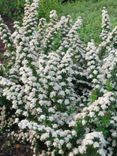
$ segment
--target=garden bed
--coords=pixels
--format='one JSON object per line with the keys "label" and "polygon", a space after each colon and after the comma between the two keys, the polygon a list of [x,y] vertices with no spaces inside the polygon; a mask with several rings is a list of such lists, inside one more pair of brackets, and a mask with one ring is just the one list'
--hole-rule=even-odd
{"label": "garden bed", "polygon": [[7,139],[5,135],[0,135],[0,156],[31,156],[31,154],[32,156],[31,151],[28,145],[26,145],[18,144],[18,143],[13,145],[13,144],[10,143],[9,139]]}

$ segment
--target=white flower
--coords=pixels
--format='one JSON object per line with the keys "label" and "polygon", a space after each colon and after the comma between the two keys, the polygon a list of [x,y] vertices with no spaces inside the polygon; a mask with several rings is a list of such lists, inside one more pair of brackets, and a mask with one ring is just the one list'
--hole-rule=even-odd
{"label": "white flower", "polygon": [[64,100],[60,99],[56,101],[61,104],[64,102],[62,101]]}
{"label": "white flower", "polygon": [[18,126],[22,129],[24,129],[28,126],[29,122],[25,119],[26,120],[21,120],[23,121],[19,122]]}
{"label": "white flower", "polygon": [[72,134],[73,136],[77,136],[77,134],[75,130],[72,130]]}
{"label": "white flower", "polygon": [[54,108],[51,107],[47,110],[50,112],[54,113],[55,112]]}
{"label": "white flower", "polygon": [[58,146],[58,143],[57,142],[53,142],[53,146],[56,147]]}
{"label": "white flower", "polygon": [[98,152],[101,156],[106,156],[106,151],[103,149],[99,149]]}
{"label": "white flower", "polygon": [[104,113],[105,112],[101,111],[97,114],[100,116],[104,116]]}
{"label": "white flower", "polygon": [[64,152],[63,150],[59,150],[59,154],[62,154],[63,156]]}
{"label": "white flower", "polygon": [[99,73],[97,72],[99,71],[95,70],[93,72],[95,75]]}
{"label": "white flower", "polygon": [[99,143],[98,142],[94,142],[93,147],[95,148],[99,147]]}
{"label": "white flower", "polygon": [[52,116],[50,116],[49,119],[50,121],[54,121],[54,117]]}
{"label": "white flower", "polygon": [[18,123],[19,122],[19,118],[15,118],[15,123]]}
{"label": "white flower", "polygon": [[69,156],[74,156],[74,154],[75,153],[71,152],[70,151]]}
{"label": "white flower", "polygon": [[86,121],[84,120],[82,120],[82,124],[85,125],[86,123]]}
{"label": "white flower", "polygon": [[79,146],[78,150],[80,151],[78,152],[82,154],[86,152],[86,147],[82,146]]}
{"label": "white flower", "polygon": [[90,112],[89,115],[90,117],[94,117],[95,115],[95,113],[94,112]]}
{"label": "white flower", "polygon": [[53,128],[56,128],[54,129],[58,128],[58,125],[57,124],[53,124]]}
{"label": "white flower", "polygon": [[39,118],[39,119],[44,120],[46,119],[46,116],[45,115],[41,115]]}
{"label": "white flower", "polygon": [[65,104],[66,105],[67,105],[71,102],[67,99],[66,98],[64,102]]}
{"label": "white flower", "polygon": [[62,145],[64,144],[64,140],[61,139],[59,142],[61,146]]}
{"label": "white flower", "polygon": [[61,90],[58,94],[61,96],[65,96],[65,92]]}
{"label": "white flower", "polygon": [[28,116],[28,112],[26,111],[22,113],[24,114],[23,115],[27,117]]}
{"label": "white flower", "polygon": [[78,148],[74,148],[73,151],[74,155],[77,155],[79,152]]}
{"label": "white flower", "polygon": [[20,114],[22,111],[23,110],[17,109],[16,112],[16,114]]}
{"label": "white flower", "polygon": [[75,126],[76,122],[74,120],[69,123],[69,127],[71,127]]}
{"label": "white flower", "polygon": [[53,137],[57,137],[57,134],[55,130],[52,134]]}
{"label": "white flower", "polygon": [[67,143],[66,146],[68,149],[71,149],[72,145],[71,143]]}
{"label": "white flower", "polygon": [[18,108],[17,104],[13,104],[12,107],[12,108],[17,109]]}
{"label": "white flower", "polygon": [[51,141],[46,141],[46,145],[49,146],[51,145]]}
{"label": "white flower", "polygon": [[41,135],[40,140],[42,141],[47,139],[48,137],[49,139],[49,133],[45,133]]}
{"label": "white flower", "polygon": [[56,96],[56,92],[54,91],[53,90],[50,94],[50,96],[51,98],[55,96]]}
{"label": "white flower", "polygon": [[97,79],[92,79],[94,80],[91,82],[96,83],[99,81]]}
{"label": "white flower", "polygon": [[38,113],[42,113],[42,109],[40,108],[38,108],[36,109]]}

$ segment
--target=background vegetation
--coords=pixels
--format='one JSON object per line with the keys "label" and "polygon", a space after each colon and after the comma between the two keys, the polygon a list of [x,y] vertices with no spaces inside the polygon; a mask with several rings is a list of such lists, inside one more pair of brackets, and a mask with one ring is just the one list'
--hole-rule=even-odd
{"label": "background vegetation", "polygon": [[[84,39],[84,37],[86,42],[93,38],[97,42],[99,42],[99,38],[98,37],[100,33],[101,16],[100,16],[102,8],[105,6],[107,7],[111,20],[112,25],[114,28],[117,18],[117,8],[116,10],[117,5],[117,1],[115,0],[77,0],[74,2],[61,3],[61,0],[41,0],[41,2],[39,10],[39,17],[44,17],[48,19],[48,15],[51,9],[57,10],[59,16],[60,15],[65,15],[70,14],[74,20],[80,15],[83,19],[83,26],[80,32],[81,38]],[[0,0],[0,14],[9,16],[11,18],[15,20],[19,20],[22,18],[23,12],[24,0]]]}

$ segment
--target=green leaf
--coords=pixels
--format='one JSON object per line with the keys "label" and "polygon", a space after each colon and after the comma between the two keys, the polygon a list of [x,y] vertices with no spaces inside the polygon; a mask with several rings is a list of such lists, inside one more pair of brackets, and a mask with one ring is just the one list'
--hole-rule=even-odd
{"label": "green leaf", "polygon": [[110,80],[107,80],[106,84],[106,88],[107,90],[112,91],[113,89],[112,84]]}

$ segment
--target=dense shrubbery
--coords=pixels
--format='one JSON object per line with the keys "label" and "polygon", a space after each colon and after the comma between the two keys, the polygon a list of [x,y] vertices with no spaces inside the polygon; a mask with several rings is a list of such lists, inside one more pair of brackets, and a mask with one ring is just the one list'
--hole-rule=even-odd
{"label": "dense shrubbery", "polygon": [[78,31],[82,24],[82,20],[80,16],[75,23],[72,23],[71,16],[63,16],[59,18],[54,10],[50,12],[50,19],[49,23],[43,18],[40,19],[38,24],[37,16],[38,0],[33,0],[32,5],[27,1],[24,12],[24,16],[22,25],[18,22],[14,23],[15,32],[11,35],[10,31],[0,17],[0,32],[1,38],[5,44],[6,49],[4,63],[1,68],[2,75],[0,78],[0,91],[1,119],[0,132],[5,133],[15,142],[29,143],[33,151],[34,155],[71,156],[91,155],[94,156],[115,156],[117,153],[116,149],[117,137],[117,73],[117,28],[111,30],[109,18],[106,8],[103,9],[102,14],[102,31],[101,35],[102,41],[97,47],[92,39],[86,46],[79,38]]}

